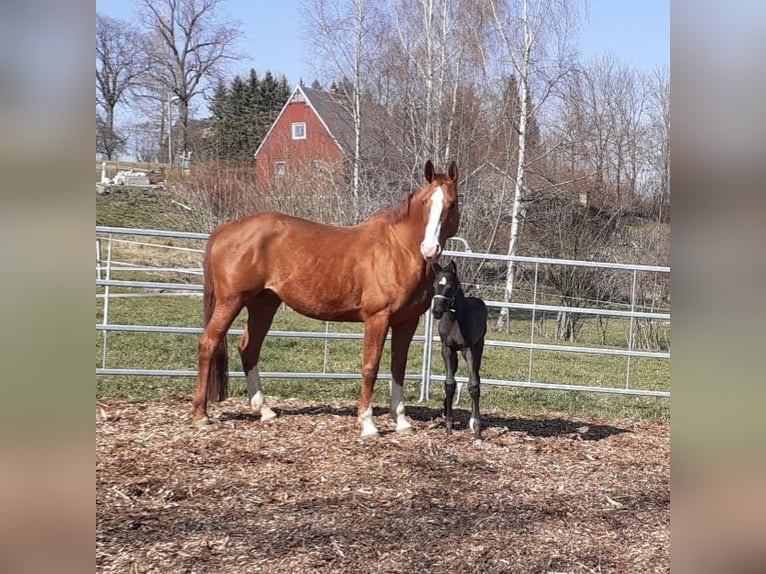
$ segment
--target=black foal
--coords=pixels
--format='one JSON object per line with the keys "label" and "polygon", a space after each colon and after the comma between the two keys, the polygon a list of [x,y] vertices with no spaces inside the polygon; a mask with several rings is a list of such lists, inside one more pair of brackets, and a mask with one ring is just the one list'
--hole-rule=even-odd
{"label": "black foal", "polygon": [[432,310],[435,318],[439,320],[439,333],[442,345],[442,355],[445,362],[446,372],[444,408],[447,435],[451,434],[453,423],[453,401],[456,388],[455,375],[458,361],[457,350],[461,351],[468,366],[469,376],[468,390],[472,401],[472,412],[469,424],[475,438],[481,438],[480,399],[480,380],[479,373],[487,325],[487,307],[481,299],[474,297],[465,297],[457,276],[455,261],[450,261],[446,269],[434,263],[435,277],[435,292]]}

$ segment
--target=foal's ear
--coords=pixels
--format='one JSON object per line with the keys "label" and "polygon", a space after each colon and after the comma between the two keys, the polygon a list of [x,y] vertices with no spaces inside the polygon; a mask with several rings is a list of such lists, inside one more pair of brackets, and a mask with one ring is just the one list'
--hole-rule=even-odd
{"label": "foal's ear", "polygon": [[457,275],[457,270],[456,265],[454,260],[450,260],[449,264],[448,265],[448,271],[455,275]]}
{"label": "foal's ear", "polygon": [[426,161],[424,173],[425,173],[425,180],[429,183],[433,180],[435,171],[432,161],[430,159]]}
{"label": "foal's ear", "polygon": [[448,171],[448,175],[453,181],[457,182],[458,176],[458,168],[456,162],[453,160],[450,165]]}
{"label": "foal's ear", "polygon": [[443,272],[443,268],[436,262],[433,263],[433,268],[436,274]]}

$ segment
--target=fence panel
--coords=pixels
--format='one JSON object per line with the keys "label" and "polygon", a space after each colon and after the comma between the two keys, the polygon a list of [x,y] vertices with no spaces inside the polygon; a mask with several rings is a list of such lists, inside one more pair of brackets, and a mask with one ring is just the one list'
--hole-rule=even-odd
{"label": "fence panel", "polygon": [[[636,348],[637,332],[649,326],[656,344],[659,326],[669,333],[670,312],[661,297],[652,296],[650,301],[639,299],[637,285],[644,285],[646,276],[653,274],[655,285],[669,279],[670,267],[508,256],[472,252],[467,242],[460,238],[453,238],[463,251],[445,250],[444,256],[456,259],[466,267],[481,265],[503,270],[511,259],[515,262],[522,280],[509,303],[502,300],[502,287],[486,282],[478,272],[470,279],[460,276],[466,288],[482,296],[493,314],[505,309],[512,318],[512,334],[503,336],[490,328],[487,335],[485,359],[482,370],[482,385],[490,385],[663,397],[670,397],[669,375],[653,384],[654,388],[634,384],[635,360],[657,362],[670,360],[669,339],[665,348]],[[101,366],[96,368],[96,375],[195,377],[194,369],[127,368],[109,366],[109,334],[114,332],[188,335],[197,337],[203,330],[198,326],[126,324],[110,322],[110,301],[133,297],[198,297],[201,293],[201,263],[208,234],[96,226],[96,272],[97,298],[102,298],[101,319],[95,326],[102,339]],[[333,332],[330,323],[324,323],[323,329],[315,331],[271,330],[268,335],[275,337],[325,340],[322,371],[262,372],[263,378],[326,379],[360,379],[360,372],[328,372],[328,342],[332,340],[361,340],[364,336],[360,325],[358,332]],[[423,346],[419,369],[405,374],[406,380],[420,380],[420,401],[429,399],[432,381],[444,381],[438,336],[434,332],[434,317],[428,312],[422,316],[422,333],[414,336],[413,343]],[[557,273],[574,277],[580,269],[597,270],[595,274],[582,273],[587,278],[624,275],[610,287],[617,295],[614,299],[563,296],[542,279]],[[624,360],[624,384],[584,384],[573,375],[577,369],[564,370],[566,376],[556,379],[560,370],[550,365],[569,362],[572,357],[587,357],[605,361]],[[591,332],[596,329],[604,344],[593,343],[593,332],[588,343],[577,342],[577,332],[572,332],[570,341],[561,344],[558,331],[563,321],[575,330],[587,326]],[[520,356],[523,351],[525,360],[514,362],[512,368],[505,366],[509,353]],[[382,370],[379,379],[391,381],[390,375]],[[244,372],[233,370],[230,376],[243,378]],[[551,321],[555,325],[556,337],[549,332]],[[242,330],[232,329],[229,334],[236,337]],[[457,377],[459,384],[467,381],[466,377]]]}

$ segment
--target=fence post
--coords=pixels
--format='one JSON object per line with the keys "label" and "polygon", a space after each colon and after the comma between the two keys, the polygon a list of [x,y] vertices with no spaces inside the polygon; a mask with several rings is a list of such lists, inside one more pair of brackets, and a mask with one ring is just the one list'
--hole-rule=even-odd
{"label": "fence post", "polygon": [[101,239],[100,237],[96,237],[96,278],[101,280],[101,262],[102,258]]}
{"label": "fence post", "polygon": [[431,364],[433,328],[433,320],[430,305],[424,316],[424,345],[422,371],[421,392],[419,402],[423,402],[429,398],[430,390]]}
{"label": "fence post", "polygon": [[[327,374],[328,354],[329,337],[325,337],[324,346],[323,369],[323,374]],[[330,330],[330,322],[326,320],[325,334],[329,334]]]}
{"label": "fence post", "polygon": [[538,273],[539,263],[535,261],[535,267],[533,291],[533,304],[530,330],[530,344],[529,355],[528,378],[528,382],[532,382],[533,378],[533,362],[535,326],[536,316],[537,295],[538,279]]}
{"label": "fence post", "polygon": [[[111,280],[111,272],[113,235],[109,234],[108,238],[107,253],[106,275],[105,280]],[[109,302],[110,285],[106,285],[104,288],[104,297],[103,316],[102,323],[107,326],[108,322]],[[108,344],[108,331],[103,331],[102,368],[106,368]]]}
{"label": "fence post", "polygon": [[[633,277],[631,295],[631,315],[629,323],[628,348],[628,352],[633,351],[634,329],[634,324],[635,318],[632,314],[635,310],[636,285],[637,281],[637,270],[633,269]],[[627,358],[626,377],[625,389],[630,389],[631,361],[632,357],[629,354]]]}

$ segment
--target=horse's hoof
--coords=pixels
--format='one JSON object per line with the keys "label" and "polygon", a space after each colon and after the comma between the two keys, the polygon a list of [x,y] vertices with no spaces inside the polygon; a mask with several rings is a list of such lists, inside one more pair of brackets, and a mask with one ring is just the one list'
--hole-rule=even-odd
{"label": "horse's hoof", "polygon": [[414,429],[411,425],[407,425],[399,426],[396,428],[396,432],[403,435],[410,435],[414,434]]}
{"label": "horse's hoof", "polygon": [[261,421],[263,422],[271,420],[277,417],[277,414],[271,409],[267,407],[263,406],[260,412]]}
{"label": "horse's hoof", "polygon": [[379,438],[380,435],[377,429],[372,430],[366,429],[364,430],[363,430],[361,434],[361,438]]}
{"label": "horse's hoof", "polygon": [[209,417],[206,416],[199,419],[193,420],[192,422],[192,426],[200,428],[207,426],[212,424],[212,422],[209,418]]}

